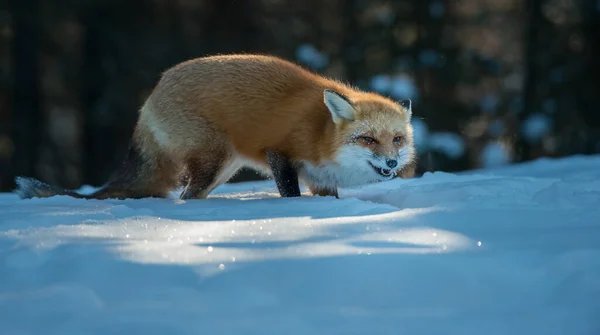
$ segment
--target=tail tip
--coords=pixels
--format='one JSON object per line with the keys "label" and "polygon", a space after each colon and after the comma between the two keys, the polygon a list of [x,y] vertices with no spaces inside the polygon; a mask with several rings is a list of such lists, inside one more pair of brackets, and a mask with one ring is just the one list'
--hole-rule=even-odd
{"label": "tail tip", "polygon": [[31,199],[29,198],[39,197],[43,196],[43,191],[48,188],[46,184],[36,179],[28,177],[19,177],[21,176],[15,178],[15,180],[17,187],[14,191],[21,199]]}

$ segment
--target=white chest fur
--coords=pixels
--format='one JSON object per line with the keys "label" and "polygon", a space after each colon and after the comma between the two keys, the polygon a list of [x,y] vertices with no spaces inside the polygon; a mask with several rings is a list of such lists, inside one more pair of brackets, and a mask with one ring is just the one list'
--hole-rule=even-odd
{"label": "white chest fur", "polygon": [[317,166],[305,162],[303,166],[299,171],[299,177],[309,183],[315,186],[319,186],[323,188],[350,187],[376,182],[377,178],[372,169],[368,165],[364,166],[366,164],[358,164],[354,166],[339,165],[334,162],[328,162],[328,163]]}

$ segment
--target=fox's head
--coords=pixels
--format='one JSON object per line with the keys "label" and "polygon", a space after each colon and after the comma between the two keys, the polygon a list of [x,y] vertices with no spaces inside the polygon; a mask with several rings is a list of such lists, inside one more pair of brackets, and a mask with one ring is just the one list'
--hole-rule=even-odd
{"label": "fox's head", "polygon": [[341,147],[336,156],[336,160],[339,165],[348,169],[354,169],[366,178],[378,181],[385,181],[393,178],[405,167],[413,162],[415,154],[413,142],[413,131],[410,121],[412,114],[410,99],[396,102],[374,94],[367,94],[352,100],[340,93],[332,90],[324,90],[324,101],[336,126],[336,140]]}

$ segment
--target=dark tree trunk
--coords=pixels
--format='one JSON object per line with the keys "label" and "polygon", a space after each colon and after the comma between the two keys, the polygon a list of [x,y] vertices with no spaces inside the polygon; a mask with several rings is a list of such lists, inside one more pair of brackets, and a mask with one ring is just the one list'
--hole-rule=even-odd
{"label": "dark tree trunk", "polygon": [[12,133],[14,145],[13,170],[20,175],[35,176],[41,135],[42,114],[40,106],[40,86],[39,81],[40,73],[38,61],[40,42],[38,6],[37,0],[11,0],[11,7],[14,25],[13,56],[14,87],[12,104],[13,108],[13,126]]}
{"label": "dark tree trunk", "polygon": [[597,8],[600,4],[595,0],[584,0],[582,17],[584,18],[583,25],[584,39],[587,45],[584,57],[588,70],[583,73],[580,105],[582,113],[582,118],[587,126],[589,131],[588,138],[586,145],[585,153],[590,154],[600,153],[600,113],[598,109],[600,102],[598,95],[600,91],[600,12]]}
{"label": "dark tree trunk", "polygon": [[[537,58],[538,47],[537,43],[538,31],[542,22],[541,0],[527,0],[525,4],[527,23],[524,39],[525,47],[525,55],[524,60],[525,74],[522,110],[519,118],[520,124],[536,109],[537,103],[537,96],[536,92],[538,83]],[[515,147],[516,161],[525,161],[531,158],[531,146],[526,142],[520,133],[516,137]]]}
{"label": "dark tree trunk", "polygon": [[84,183],[96,186],[103,184],[106,180],[108,167],[106,166],[111,161],[114,137],[111,135],[113,127],[103,120],[111,117],[101,115],[109,112],[103,104],[103,96],[110,81],[111,72],[107,67],[107,62],[114,62],[116,59],[110,57],[110,53],[116,46],[110,44],[110,32],[106,22],[107,18],[112,18],[109,5],[99,5],[93,10],[89,10],[83,20],[85,27],[85,38],[83,46],[82,93],[82,100],[84,108],[83,153],[83,177]]}

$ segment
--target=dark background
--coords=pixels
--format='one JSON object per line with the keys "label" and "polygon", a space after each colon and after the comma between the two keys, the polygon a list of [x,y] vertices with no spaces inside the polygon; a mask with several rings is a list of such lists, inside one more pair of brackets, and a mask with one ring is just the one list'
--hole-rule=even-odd
{"label": "dark background", "polygon": [[[14,175],[32,176],[63,187],[76,188],[83,184],[100,185],[123,158],[141,104],[165,69],[187,59],[219,53],[245,52],[269,53],[290,59],[319,72],[392,97],[413,99],[419,159],[416,175],[435,170],[456,171],[489,167],[535,159],[600,152],[600,0],[387,0],[31,0],[0,0],[0,191],[10,191],[14,186]],[[250,180],[254,175],[244,172],[236,180]]]}

